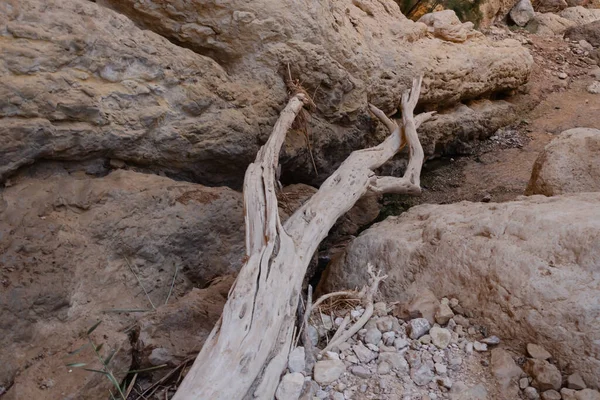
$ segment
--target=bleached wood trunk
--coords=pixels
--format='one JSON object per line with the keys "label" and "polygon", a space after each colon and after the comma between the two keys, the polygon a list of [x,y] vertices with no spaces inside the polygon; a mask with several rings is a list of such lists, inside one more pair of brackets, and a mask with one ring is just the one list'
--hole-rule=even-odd
{"label": "bleached wood trunk", "polygon": [[[382,111],[371,105],[371,110],[386,126],[391,134],[384,142],[375,147],[353,152],[322,185],[318,192],[290,217],[283,226],[279,218],[275,187],[275,177],[280,149],[295,118],[308,99],[301,92],[292,97],[280,116],[269,139],[247,170],[244,185],[246,237],[246,260],[230,293],[222,315],[175,395],[174,400],[203,400],[272,399],[287,361],[295,326],[297,307],[303,279],[312,256],[338,218],[348,211],[369,189],[384,193],[420,193],[420,173],[424,155],[416,131],[419,124],[430,117],[431,113],[414,116],[413,112],[418,100],[421,83],[420,77],[414,81],[412,89],[403,94],[401,103],[402,121],[400,125],[388,119]],[[406,172],[402,178],[376,176],[373,171],[395,155],[405,144],[409,146],[410,158]]]}

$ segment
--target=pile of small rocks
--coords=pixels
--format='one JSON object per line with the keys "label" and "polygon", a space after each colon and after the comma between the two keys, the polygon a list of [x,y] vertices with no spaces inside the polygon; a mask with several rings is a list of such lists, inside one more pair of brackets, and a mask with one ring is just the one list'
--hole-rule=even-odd
{"label": "pile of small rocks", "polygon": [[587,388],[583,379],[578,373],[574,373],[567,376],[563,376],[558,368],[552,363],[552,355],[542,347],[535,344],[527,344],[527,350],[528,358],[524,365],[525,370],[529,376],[523,377],[519,380],[519,386],[523,393],[525,399],[534,400],[540,399],[545,400],[600,400],[600,392]]}
{"label": "pile of small rocks", "polygon": [[[527,345],[528,359],[499,348],[500,338],[489,335],[485,327],[474,325],[468,317],[473,315],[463,310],[457,300],[444,298],[440,301],[426,296],[407,306],[392,306],[381,302],[375,304],[373,315],[362,329],[350,339],[336,348],[318,355],[315,363],[313,357],[308,357],[304,347],[296,347],[290,354],[287,369],[276,392],[276,400],[317,400],[322,399],[345,400],[381,399],[424,400],[446,399],[453,400],[520,399],[567,400],[600,400],[600,392],[588,389],[578,373],[563,377],[552,361],[550,354],[541,347],[534,344]],[[321,314],[308,329],[313,346],[325,347],[327,338],[342,324],[343,319]],[[360,306],[350,311],[353,321],[358,320],[365,310]]]}
{"label": "pile of small rocks", "polygon": [[[303,347],[296,348],[290,354],[287,374],[283,376],[276,395],[277,400],[298,399],[308,400],[319,399],[388,399],[419,400],[450,398],[455,400],[468,399],[486,399],[489,394],[485,384],[492,379],[488,372],[478,377],[486,362],[481,363],[476,353],[488,352],[488,346],[497,345],[501,341],[495,336],[483,338],[481,328],[471,325],[468,318],[454,311],[461,310],[457,299],[442,299],[433,309],[428,301],[416,301],[409,313],[419,317],[403,319],[394,315],[398,309],[383,303],[375,303],[374,314],[364,327],[355,336],[331,351],[319,356],[313,368],[305,363],[305,351]],[[315,346],[331,330],[335,330],[342,322],[342,318],[333,319],[329,316],[322,314],[318,325],[309,327]],[[358,307],[351,311],[352,319],[357,320],[365,310]],[[478,371],[473,372],[465,362],[468,358]],[[470,340],[477,335],[482,336],[481,340]]]}

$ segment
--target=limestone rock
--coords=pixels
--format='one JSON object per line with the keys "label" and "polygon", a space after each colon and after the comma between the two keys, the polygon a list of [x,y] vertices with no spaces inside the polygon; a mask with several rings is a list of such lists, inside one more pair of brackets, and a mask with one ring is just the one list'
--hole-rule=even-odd
{"label": "limestone rock", "polygon": [[590,389],[585,389],[580,391],[576,392],[575,396],[576,400],[600,400],[600,392]]}
{"label": "limestone rock", "polygon": [[546,360],[551,358],[552,357],[550,353],[541,346],[536,344],[529,343],[528,345],[527,343],[527,354],[532,358],[542,360]]}
{"label": "limestone rock", "polygon": [[561,394],[558,392],[554,390],[548,390],[544,392],[541,395],[542,400],[561,400]]}
{"label": "limestone rock", "polygon": [[543,194],[549,196],[572,192],[585,192],[600,191],[600,148],[600,130],[588,128],[575,128],[563,132],[547,145],[534,164],[531,178],[525,194]]}
{"label": "limestone rock", "polygon": [[386,362],[391,365],[392,368],[400,373],[408,372],[409,367],[408,363],[403,355],[403,354],[395,352],[384,352],[380,354],[379,359],[380,362]]}
{"label": "limestone rock", "polygon": [[377,373],[380,375],[386,375],[390,373],[391,371],[391,366],[388,362],[384,361],[379,363],[377,369]]}
{"label": "limestone rock", "polygon": [[377,353],[368,349],[368,348],[364,346],[362,342],[358,342],[357,344],[352,346],[352,349],[358,358],[362,363],[368,363],[376,358],[377,358]]}
{"label": "limestone rock", "polygon": [[530,0],[519,0],[516,4],[511,10],[509,15],[514,23],[519,26],[523,27],[535,16],[535,12],[532,5]]}
{"label": "limestone rock", "polygon": [[524,391],[525,397],[530,400],[535,400],[540,399],[540,396],[538,392],[535,388],[530,386],[531,387],[527,387]]}
{"label": "limestone rock", "polygon": [[[12,0],[3,3],[0,15],[2,65],[0,69],[0,117],[4,118],[0,133],[0,181],[21,167],[43,159],[67,160],[114,159],[206,183],[240,186],[245,168],[269,133],[288,96],[280,66],[290,64],[292,76],[301,80],[311,94],[319,87],[318,107],[309,122],[308,130],[322,132],[314,136],[312,146],[319,174],[317,178],[301,131],[290,132],[282,157],[284,171],[306,181],[321,182],[350,151],[373,143],[374,125],[365,108],[369,99],[388,113],[396,108],[401,94],[417,74],[425,72],[422,103],[446,108],[483,95],[515,89],[527,80],[534,59],[517,41],[491,42],[472,31],[467,42],[456,44],[427,36],[427,25],[406,19],[392,0],[367,1],[374,15],[368,15],[351,1],[298,3],[294,0],[220,1],[218,5],[193,2],[110,0],[94,2],[79,0],[68,1]],[[470,140],[457,126],[448,125],[444,133],[456,140]],[[99,3],[117,8],[123,15],[103,7]],[[27,80],[14,79],[18,76],[28,76]],[[218,20],[218,33],[212,28]],[[86,38],[99,37],[98,43]]]}
{"label": "limestone rock", "polygon": [[424,318],[417,318],[410,321],[408,325],[409,329],[409,334],[411,339],[418,339],[429,332],[430,326],[429,321]]}
{"label": "limestone rock", "polygon": [[592,82],[586,89],[588,93],[595,94],[600,94],[600,83],[596,81],[597,82]]}
{"label": "limestone rock", "polygon": [[304,347],[300,346],[293,349],[290,353],[288,359],[288,366],[289,370],[293,373],[298,372],[303,372],[305,368],[305,352]]}
{"label": "limestone rock", "polygon": [[369,378],[371,375],[370,371],[364,366],[362,365],[356,365],[358,366],[353,366],[351,369],[352,374],[353,374],[361,378]]}
{"label": "limestone rock", "polygon": [[296,400],[300,397],[304,383],[304,375],[298,372],[290,373],[283,376],[275,394],[275,398],[278,400]]}
{"label": "limestone rock", "polygon": [[583,25],[574,26],[566,30],[564,37],[573,40],[584,40],[591,44],[594,47],[600,47],[600,19]]}
{"label": "limestone rock", "polygon": [[563,400],[577,400],[576,397],[576,395],[577,391],[573,390],[574,389],[562,388],[560,391],[562,399]]}
{"label": "limestone rock", "polygon": [[448,329],[436,327],[430,329],[429,333],[431,336],[432,343],[436,346],[441,349],[445,349],[450,344],[451,338],[451,333]]}
{"label": "limestone rock", "polygon": [[382,337],[382,333],[376,328],[372,328],[368,329],[365,335],[365,340],[364,338],[365,343],[368,343],[376,345],[381,341]]}
{"label": "limestone rock", "polygon": [[322,361],[317,361],[315,364],[313,375],[315,381],[321,385],[325,385],[329,384],[338,379],[345,370],[345,366],[343,361],[339,360],[324,360]]}
{"label": "limestone rock", "polygon": [[425,363],[417,368],[411,368],[410,375],[411,379],[413,380],[415,384],[419,386],[423,386],[428,384],[434,379],[434,373]]}
{"label": "limestone rock", "polygon": [[[363,287],[369,278],[364,270],[364,259],[378,260],[376,265],[395,284],[381,286],[382,297],[405,302],[408,291],[429,288],[440,297],[448,293],[460,293],[462,308],[478,310],[477,320],[484,321],[489,330],[504,338],[540,344],[550,351],[554,357],[566,363],[581,374],[588,386],[600,385],[597,372],[600,368],[600,361],[594,355],[600,339],[600,321],[594,317],[596,306],[600,301],[595,279],[600,261],[600,193],[575,193],[554,197],[533,196],[506,203],[475,203],[465,202],[449,205],[425,205],[414,207],[399,217],[391,217],[371,227],[349,244],[343,257],[330,264],[324,290],[340,290],[350,287]],[[570,335],[575,323],[586,335]],[[484,286],[477,284],[483,279],[488,283]],[[492,259],[485,254],[495,254]]]}
{"label": "limestone rock", "polygon": [[566,30],[571,27],[577,25],[576,23],[569,19],[561,17],[561,16],[550,12],[544,13],[539,13],[537,11],[533,19],[526,27],[529,30],[539,35],[546,36],[563,35]]}
{"label": "limestone rock", "polygon": [[395,316],[406,320],[423,318],[427,320],[431,326],[435,321],[435,315],[440,305],[440,303],[438,299],[430,290],[426,289],[411,293],[410,292],[411,300],[408,302],[404,302],[397,305],[394,311]]}
{"label": "limestone rock", "polygon": [[451,394],[451,400],[488,400],[488,394],[486,389],[483,385],[479,384],[468,389],[460,392]]}
{"label": "limestone rock", "polygon": [[480,341],[476,341],[473,343],[473,347],[476,351],[480,352],[484,352],[488,350],[487,348],[487,344],[479,342]]}
{"label": "limestone rock", "polygon": [[435,321],[441,325],[443,325],[447,324],[450,319],[454,317],[454,314],[452,310],[448,304],[441,304],[438,310],[435,315]]}
{"label": "limestone rock", "polygon": [[496,348],[491,351],[491,362],[490,364],[492,372],[494,376],[502,388],[505,390],[517,382],[523,372],[521,368],[515,363],[510,353],[503,349]]}
{"label": "limestone rock", "polygon": [[525,365],[526,372],[534,378],[533,384],[532,385],[541,391],[552,390],[550,389],[560,390],[562,383],[562,378],[559,370],[553,365],[546,361],[538,359],[529,359]]}
{"label": "limestone rock", "polygon": [[569,375],[567,379],[567,385],[569,389],[580,390],[585,389],[586,385],[583,379],[580,374],[576,373]]}
{"label": "limestone rock", "polygon": [[[176,360],[197,352],[218,316],[224,298],[219,292],[208,295],[215,303],[207,309],[197,304],[203,292],[193,292],[178,306],[173,303],[195,285],[205,286],[215,278],[238,270],[244,253],[243,204],[241,194],[229,189],[174,181],[168,178],[125,170],[116,170],[101,178],[69,171],[67,167],[53,163],[41,163],[13,178],[13,186],[0,190],[0,232],[2,251],[3,275],[9,283],[0,290],[0,365],[0,386],[8,386],[17,370],[29,365],[16,379],[11,391],[19,394],[16,398],[53,399],[72,394],[76,398],[94,397],[94,390],[101,390],[89,382],[105,382],[82,373],[69,374],[64,365],[65,346],[79,338],[79,334],[96,321],[91,316],[102,315],[102,332],[108,336],[106,348],[125,339],[130,350],[129,340],[120,332],[147,314],[142,312],[101,314],[101,310],[124,309],[153,309],[148,299],[142,292],[132,269],[148,291],[150,298],[156,306],[164,304],[177,269],[174,287],[168,306],[180,311],[170,317],[174,337],[180,338],[182,343],[170,343],[163,328],[171,323],[165,321],[152,332],[146,330],[142,322],[141,332],[148,332],[161,343],[146,348],[145,358],[154,348],[165,347]],[[35,378],[31,375],[55,376],[56,385],[50,389],[21,393],[21,383]],[[23,350],[24,346],[37,354],[47,350],[52,355],[32,362]],[[131,352],[124,348],[118,360],[131,363]],[[36,279],[31,279],[31,271],[35,271]],[[38,386],[26,385],[32,391]]]}

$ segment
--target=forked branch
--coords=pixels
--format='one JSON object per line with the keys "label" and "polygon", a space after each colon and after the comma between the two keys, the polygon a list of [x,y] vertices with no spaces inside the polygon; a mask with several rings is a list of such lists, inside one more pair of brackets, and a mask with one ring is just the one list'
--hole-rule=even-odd
{"label": "forked branch", "polygon": [[[227,300],[222,315],[175,395],[173,400],[273,398],[280,376],[286,365],[292,342],[298,304],[303,279],[312,256],[338,218],[348,211],[369,189],[387,193],[391,192],[414,194],[420,192],[420,174],[424,156],[416,131],[417,126],[432,115],[426,114],[415,117],[414,113],[421,87],[421,77],[413,82],[412,89],[404,93],[401,104],[402,118],[401,123],[392,121],[379,109],[370,105],[371,112],[390,130],[390,136],[378,146],[353,152],[321,186],[318,192],[290,217],[282,227],[278,213],[275,177],[279,153],[288,129],[308,99],[304,94],[297,94],[291,98],[276,124],[270,137],[246,172],[244,190],[246,234],[246,259]],[[403,178],[377,177],[373,171],[391,158],[402,148],[405,143],[409,148],[409,162]],[[339,333],[334,342],[340,342],[373,312],[372,298],[384,277],[372,274],[372,281],[365,295],[367,306],[364,314],[354,327]]]}

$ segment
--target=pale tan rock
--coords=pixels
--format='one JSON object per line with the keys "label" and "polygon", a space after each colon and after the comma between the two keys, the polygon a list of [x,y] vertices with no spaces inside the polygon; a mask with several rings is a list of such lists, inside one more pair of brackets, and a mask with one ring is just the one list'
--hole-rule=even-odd
{"label": "pale tan rock", "polygon": [[[415,207],[399,217],[391,217],[365,231],[349,245],[344,256],[330,265],[325,288],[329,290],[363,286],[366,282],[363,260],[371,260],[390,277],[381,288],[384,297],[396,301],[404,301],[407,291],[429,288],[439,297],[452,293],[458,297],[463,308],[474,311],[474,322],[484,324],[503,339],[542,344],[557,359],[570,364],[590,386],[599,384],[597,372],[600,368],[600,360],[594,356],[600,337],[600,323],[595,316],[596,305],[600,302],[597,279],[600,257],[600,193],[579,193],[552,197],[534,196],[507,203],[493,204],[463,202],[450,205],[426,205]],[[573,335],[572,330],[575,325],[584,335]]]}
{"label": "pale tan rock", "polygon": [[517,0],[487,0],[480,3],[479,8],[481,15],[481,20],[478,26],[481,28],[489,27],[495,23],[499,22],[504,21],[507,15],[517,2]]}
{"label": "pale tan rock", "polygon": [[576,373],[569,375],[567,379],[567,385],[569,389],[580,390],[585,389],[586,385],[583,379],[580,374]]}
{"label": "pale tan rock", "polygon": [[430,325],[433,325],[435,321],[435,315],[439,308],[440,304],[439,300],[431,290],[425,289],[410,293],[410,301],[401,303],[397,305],[393,312],[395,316],[406,320],[418,318],[424,318],[428,321]]}
{"label": "pale tan rock", "polygon": [[441,303],[443,304],[440,304],[439,308],[435,315],[435,322],[440,323],[438,324],[444,325],[448,323],[450,319],[454,317],[454,314],[452,310],[448,304]]}
{"label": "pale tan rock", "polygon": [[503,349],[496,348],[491,351],[491,358],[490,367],[494,376],[504,391],[510,390],[513,392],[518,392],[518,381],[524,371],[514,362],[513,358],[509,352]]}
{"label": "pale tan rock", "polygon": [[525,369],[528,374],[534,378],[532,385],[543,392],[549,390],[560,390],[562,382],[561,372],[555,366],[544,360],[538,359],[529,359],[525,365]]}
{"label": "pale tan rock", "polygon": [[590,389],[585,389],[580,391],[576,392],[575,397],[576,400],[600,400],[600,392]]}
{"label": "pale tan rock", "polygon": [[519,0],[511,10],[509,15],[512,21],[517,25],[522,27],[526,25],[534,16],[535,12],[532,5],[530,0]]}
{"label": "pale tan rock", "polygon": [[562,388],[560,391],[561,395],[563,400],[577,400],[576,397],[576,393],[578,393],[574,390],[566,388]]}
{"label": "pale tan rock", "polygon": [[525,194],[541,194],[549,196],[573,192],[589,192],[600,191],[600,130],[588,128],[574,128],[564,132],[547,145],[537,159],[534,165],[531,177]]}
{"label": "pale tan rock", "polygon": [[[177,268],[177,273],[169,303],[173,303],[194,285],[205,286],[217,276],[234,272],[240,267],[244,252],[243,203],[241,194],[228,188],[214,188],[126,170],[116,170],[102,179],[66,171],[47,162],[13,178],[14,186],[0,190],[0,245],[2,249],[3,278],[7,281],[0,291],[0,354],[0,386],[8,387],[8,381],[16,380],[9,392],[18,399],[96,398],[111,385],[106,378],[78,370],[70,375],[64,363],[80,361],[91,363],[94,356],[89,352],[81,353],[71,361],[65,361],[66,353],[82,345],[80,334],[101,318],[96,339],[105,343],[106,352],[125,343],[117,361],[120,374],[127,371],[132,362],[130,339],[121,331],[149,313],[141,312],[102,312],[102,310],[150,310],[165,303]],[[196,315],[196,321],[186,319],[185,315],[192,315],[194,306],[190,305],[163,325],[156,326],[156,333],[167,325],[172,339],[181,338],[179,342],[144,346],[150,350],[142,353],[147,358],[155,348],[164,348],[154,354],[178,360],[199,348],[202,331],[197,327],[203,317]],[[57,385],[44,391],[31,383],[39,376],[52,377]],[[195,327],[198,340],[184,339],[186,333],[178,330],[177,325],[185,322]],[[205,318],[204,335],[211,331],[217,311]],[[135,271],[148,293],[147,298],[131,269]],[[46,356],[32,361],[31,352]],[[141,328],[144,335],[151,328]]]}
{"label": "pale tan rock", "polygon": [[[84,0],[12,1],[1,4],[0,23],[3,39],[0,46],[4,61],[0,69],[0,95],[3,99],[0,116],[4,118],[0,131],[0,180],[27,164],[43,158],[74,160],[105,157],[185,176],[202,183],[240,185],[244,169],[266,137],[288,95],[282,68],[289,63],[292,76],[301,80],[309,93],[317,93],[317,107],[308,123],[308,132],[314,132],[312,147],[319,175],[315,173],[303,133],[298,131],[289,135],[282,159],[285,169],[304,179],[320,183],[351,150],[369,145],[374,129],[366,110],[368,100],[389,112],[396,110],[401,93],[417,74],[425,73],[421,103],[450,108],[461,100],[515,89],[527,80],[533,61],[527,50],[515,41],[491,42],[474,32],[465,43],[455,44],[435,38],[426,38],[427,25],[406,19],[392,0],[364,0],[362,8],[347,0],[331,3],[263,0],[250,3],[240,0],[221,1],[218,6],[194,2],[155,1],[151,2],[117,1],[111,3],[138,23],[198,52],[185,49],[148,30],[139,29],[131,20],[97,4]],[[423,138],[456,135],[468,140],[470,135],[448,122],[441,132],[423,125]],[[488,135],[500,126],[485,126]],[[54,26],[59,19],[64,29]],[[98,36],[99,41],[84,39]]]}
{"label": "pale tan rock", "polygon": [[536,12],[536,13],[533,19],[527,26],[529,30],[539,35],[546,36],[562,35],[569,27],[577,25],[576,23],[559,15],[550,12],[544,13]]}
{"label": "pale tan rock", "polygon": [[583,25],[600,19],[600,9],[586,8],[582,6],[577,6],[573,7],[569,7],[560,12],[560,16],[567,19],[572,21],[579,25]]}
{"label": "pale tan rock", "polygon": [[548,391],[544,391],[541,395],[542,400],[561,400],[561,394],[555,390],[546,390]]}
{"label": "pale tan rock", "polygon": [[552,357],[550,353],[541,346],[540,346],[536,344],[529,343],[528,345],[527,343],[527,353],[530,357],[535,359],[546,360]]}

